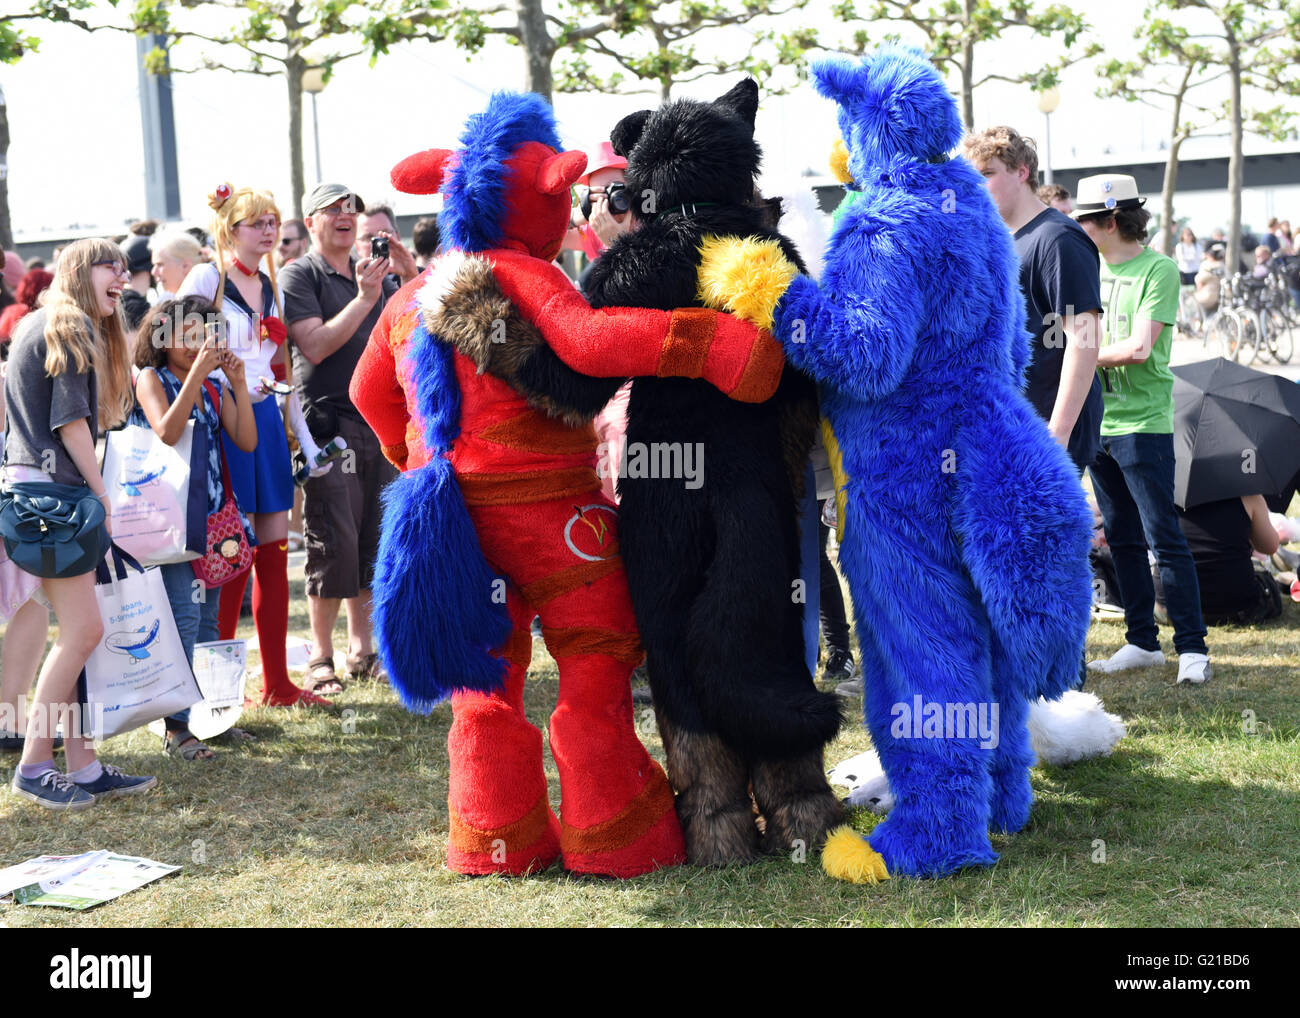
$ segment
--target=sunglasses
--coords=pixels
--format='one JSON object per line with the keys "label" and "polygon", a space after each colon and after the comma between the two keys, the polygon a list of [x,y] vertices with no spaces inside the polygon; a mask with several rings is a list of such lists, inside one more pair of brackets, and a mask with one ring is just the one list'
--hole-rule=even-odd
{"label": "sunglasses", "polygon": [[[613,182],[608,184],[602,189],[595,189],[595,195],[603,194],[607,197],[610,213],[617,215],[628,212],[631,207],[631,199],[625,182]],[[592,198],[593,192],[591,188],[581,186],[576,188],[577,202],[584,217],[590,219],[592,208]]]}
{"label": "sunglasses", "polygon": [[282,236],[279,242],[279,246],[285,246],[299,242],[302,238],[296,237]]}

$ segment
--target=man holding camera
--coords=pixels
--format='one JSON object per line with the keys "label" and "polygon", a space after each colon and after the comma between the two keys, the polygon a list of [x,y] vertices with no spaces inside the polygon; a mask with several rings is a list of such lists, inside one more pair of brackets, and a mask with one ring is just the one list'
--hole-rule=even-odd
{"label": "man holding camera", "polygon": [[343,689],[334,671],[332,634],[341,603],[346,609],[348,624],[347,668],[350,676],[365,679],[378,674],[370,620],[370,591],[380,527],[380,491],[396,474],[381,452],[376,438],[347,396],[353,372],[385,303],[403,282],[416,276],[414,261],[397,238],[382,230],[374,236],[369,256],[356,260],[353,248],[364,203],[354,192],[340,184],[318,184],[304,199],[305,221],[313,242],[311,251],[287,265],[279,276],[292,352],[294,376],[310,431],[322,447],[337,436],[347,444],[334,469],[304,484],[305,575],[313,645],[306,687],[324,696]]}

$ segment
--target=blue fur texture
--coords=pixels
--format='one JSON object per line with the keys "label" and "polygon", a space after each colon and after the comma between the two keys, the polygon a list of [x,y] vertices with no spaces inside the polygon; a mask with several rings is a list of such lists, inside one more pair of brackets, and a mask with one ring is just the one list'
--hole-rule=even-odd
{"label": "blue fur texture", "polygon": [[[1019,391],[1028,349],[1014,246],[979,174],[965,159],[945,157],[961,136],[955,104],[934,67],[914,52],[888,46],[865,60],[814,65],[817,89],[835,100],[861,198],[843,216],[831,237],[821,287],[798,277],[778,308],[776,329],[791,362],[822,383],[822,408],[838,439],[848,480],[840,561],[852,593],[863,660],[866,721],[897,799],[897,806],[868,839],[894,875],[935,876],[996,861],[987,832],[1018,830],[1029,818],[1031,752],[1024,719],[1031,698],[1058,695],[1077,681],[1092,600],[1088,562],[1091,520],[1074,467]],[[926,738],[901,720],[917,698],[962,721]],[[963,729],[967,705],[999,708],[995,746]]]}
{"label": "blue fur texture", "polygon": [[403,473],[383,494],[384,514],[373,585],[373,621],[382,659],[400,699],[409,710],[425,714],[454,691],[492,692],[504,685],[505,661],[491,653],[505,642],[511,629],[503,597],[495,597],[501,583],[485,561],[449,459],[443,456],[459,433],[460,396],[450,348],[428,332],[421,319],[410,340],[409,354],[430,462],[416,470]]}
{"label": "blue fur texture", "polygon": [[538,94],[498,92],[492,96],[486,109],[470,117],[460,139],[463,146],[443,188],[444,210],[438,220],[450,246],[470,253],[499,247],[502,240],[508,178],[502,167],[517,146],[529,141],[540,142],[560,151],[562,146],[556,131],[552,107]]}

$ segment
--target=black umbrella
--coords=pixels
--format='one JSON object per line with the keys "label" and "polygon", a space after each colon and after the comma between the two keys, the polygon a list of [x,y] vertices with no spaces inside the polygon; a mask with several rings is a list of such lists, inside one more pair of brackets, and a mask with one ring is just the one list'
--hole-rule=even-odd
{"label": "black umbrella", "polygon": [[1174,383],[1175,502],[1183,509],[1213,501],[1252,494],[1271,495],[1284,491],[1300,469],[1300,384],[1219,358],[1172,368]]}

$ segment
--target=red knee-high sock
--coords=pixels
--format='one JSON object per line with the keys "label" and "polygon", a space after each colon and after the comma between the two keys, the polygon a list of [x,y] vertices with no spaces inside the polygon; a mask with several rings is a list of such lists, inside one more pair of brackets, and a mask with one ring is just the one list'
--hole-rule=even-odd
{"label": "red knee-high sock", "polygon": [[249,575],[247,571],[240,576],[219,587],[220,606],[218,618],[219,624],[219,634],[222,640],[231,640],[235,638]]}
{"label": "red knee-high sock", "polygon": [[288,677],[286,663],[286,642],[288,622],[289,588],[287,576],[288,541],[281,540],[261,544],[255,549],[254,566],[253,608],[263,675],[263,702],[295,702],[301,691]]}

